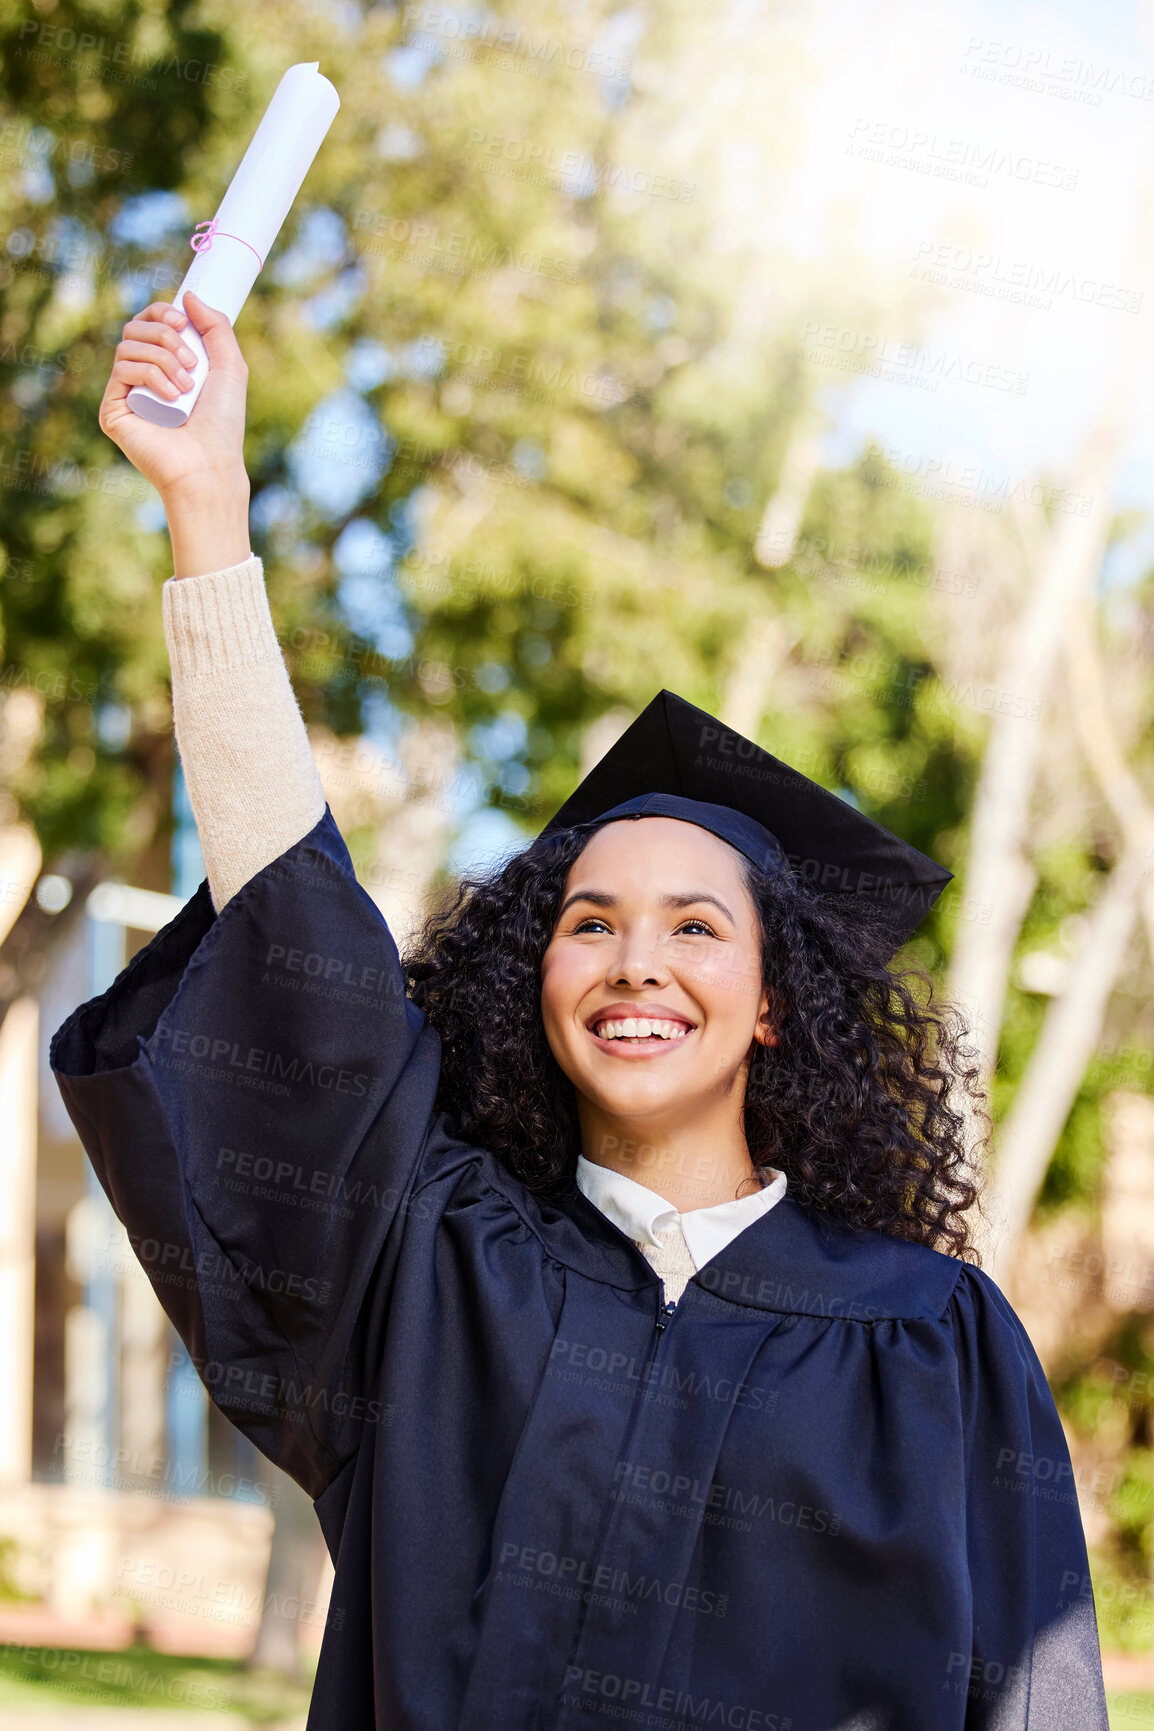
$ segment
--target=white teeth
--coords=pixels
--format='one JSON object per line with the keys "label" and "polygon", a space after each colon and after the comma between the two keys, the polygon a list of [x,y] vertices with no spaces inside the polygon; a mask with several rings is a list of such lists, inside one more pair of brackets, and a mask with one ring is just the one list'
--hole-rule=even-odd
{"label": "white teeth", "polygon": [[650,1018],[627,1018],[616,1021],[604,1021],[598,1024],[595,1030],[602,1039],[642,1039],[656,1037],[671,1040],[683,1038],[690,1030],[681,1024]]}

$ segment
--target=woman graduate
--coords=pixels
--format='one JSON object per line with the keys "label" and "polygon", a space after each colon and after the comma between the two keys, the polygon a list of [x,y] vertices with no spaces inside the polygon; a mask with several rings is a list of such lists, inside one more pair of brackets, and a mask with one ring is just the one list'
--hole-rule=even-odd
{"label": "woman graduate", "polygon": [[336,1572],[309,1731],[575,1731],[609,1724],[750,1731],[1104,1731],[1107,1723],[1087,1558],[1068,1451],[1042,1368],[1014,1311],[969,1251],[964,1065],[955,1028],[887,965],[950,875],[843,803],[669,692],[659,694],[532,844],[433,918],[407,970],[353,867],[322,792],[249,546],[242,448],[246,370],[227,320],[190,299],[213,369],[187,427],[161,431],[125,409],[128,388],[179,379],[180,314],[158,302],[124,327],[100,423],[165,498],[176,567],[163,592],[177,737],[206,857],[208,880],[101,996],[79,1007],[55,1034],[50,1055],[66,1104],[101,1181],[214,1403],[312,1496]]}

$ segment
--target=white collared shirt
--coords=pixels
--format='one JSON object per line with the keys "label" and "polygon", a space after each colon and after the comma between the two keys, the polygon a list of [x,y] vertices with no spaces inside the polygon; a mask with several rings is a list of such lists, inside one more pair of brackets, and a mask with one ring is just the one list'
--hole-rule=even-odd
{"label": "white collared shirt", "polygon": [[643,1245],[660,1246],[656,1231],[678,1222],[696,1269],[700,1269],[756,1219],[773,1207],[786,1193],[787,1178],[780,1170],[769,1184],[750,1195],[727,1202],[679,1213],[666,1199],[631,1178],[578,1155],[576,1177],[581,1193],[626,1234]]}

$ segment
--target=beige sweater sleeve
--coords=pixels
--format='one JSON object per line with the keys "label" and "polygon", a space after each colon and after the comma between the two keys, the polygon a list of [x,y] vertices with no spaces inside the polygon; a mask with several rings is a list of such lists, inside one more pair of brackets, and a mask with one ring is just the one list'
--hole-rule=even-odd
{"label": "beige sweater sleeve", "polygon": [[213,906],[218,910],[244,883],[309,831],[324,813],[325,796],[269,610],[260,557],[253,555],[239,564],[203,575],[170,579],[162,586],[162,615],[171,668],[175,737],[204,856]]}

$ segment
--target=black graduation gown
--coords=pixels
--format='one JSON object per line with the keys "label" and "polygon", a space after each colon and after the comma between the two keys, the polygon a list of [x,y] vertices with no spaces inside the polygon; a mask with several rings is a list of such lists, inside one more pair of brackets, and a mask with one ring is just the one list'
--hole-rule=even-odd
{"label": "black graduation gown", "polygon": [[214,913],[206,883],[101,996],[78,1008],[54,1035],[50,1057],[69,1111],[108,1196],[217,1406],[311,1494],[337,1572],[309,1718],[310,1731],[571,1731],[608,1725],[768,1731],[1105,1731],[1107,1723],[1085,1545],[1065,1437],[1040,1364],[1017,1317],[991,1278],[936,1251],[827,1221],[787,1197],[700,1269],[671,1313],[646,1258],[575,1187],[560,1206],[542,1204],[488,1152],[455,1139],[434,1109],[440,1038],[404,993],[395,947],[327,809],[314,828]]}

